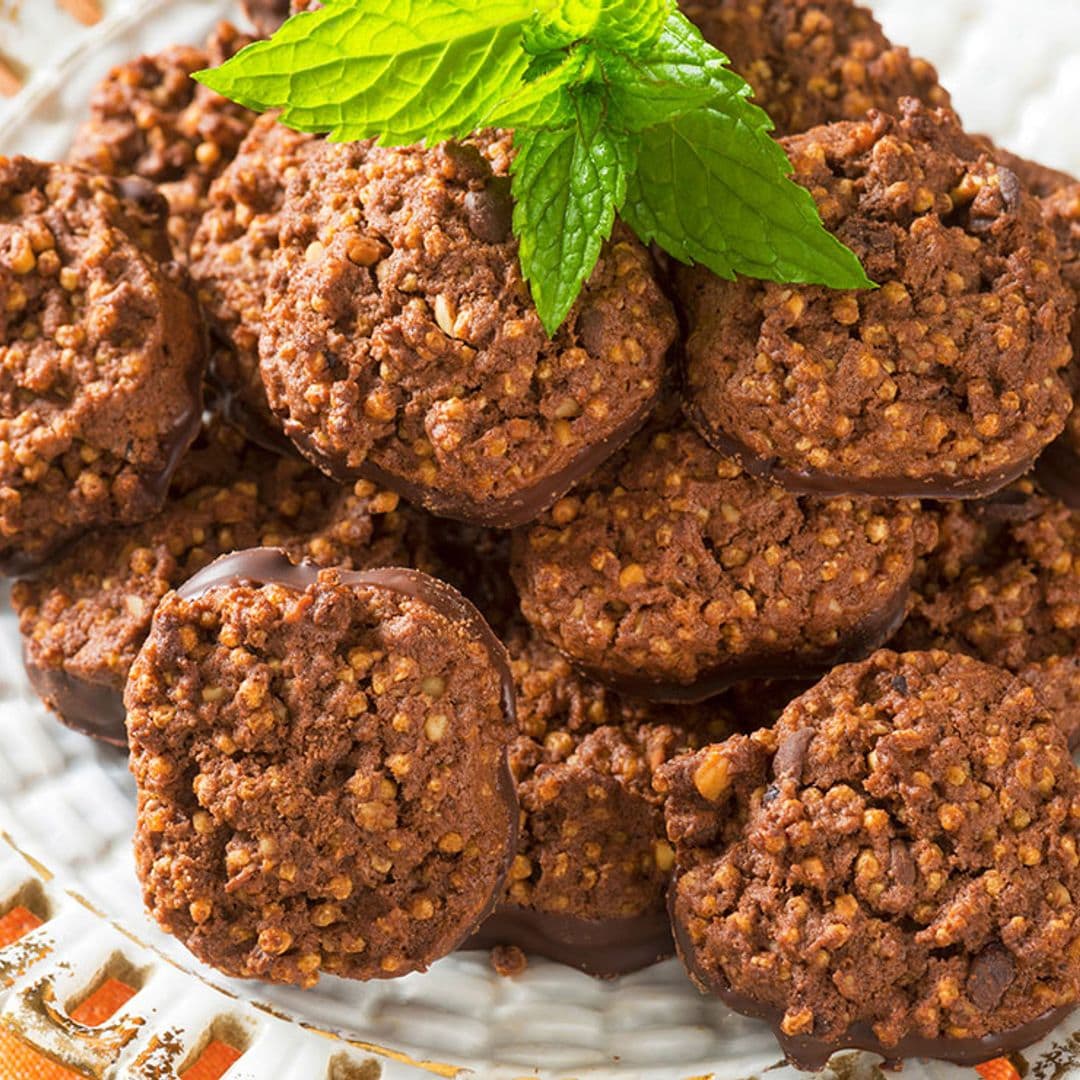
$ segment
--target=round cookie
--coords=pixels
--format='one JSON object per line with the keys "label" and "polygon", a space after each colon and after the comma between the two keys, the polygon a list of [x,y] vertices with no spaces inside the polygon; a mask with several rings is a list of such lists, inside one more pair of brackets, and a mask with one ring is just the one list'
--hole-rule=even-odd
{"label": "round cookie", "polygon": [[474,608],[452,589],[416,571],[389,569],[353,572],[294,565],[279,551],[256,549],[220,559],[161,602],[125,689],[132,768],[139,790],[135,858],[147,906],[156,920],[201,959],[229,975],[312,986],[323,972],[358,979],[395,977],[424,968],[456,947],[483,920],[502,891],[516,843],[517,808],[505,753],[514,732],[514,702],[505,653]]}
{"label": "round cookie", "polygon": [[862,119],[871,108],[897,112],[899,99],[914,96],[933,106],[947,106],[950,100],[931,64],[890,43],[869,9],[846,0],[763,0],[749,4],[747,0],[682,0],[681,10],[700,28],[706,39],[730,58],[732,67],[752,84],[755,102],[769,113],[780,135],[795,133],[832,121]]}
{"label": "round cookie", "polygon": [[144,520],[161,506],[173,468],[198,431],[201,409],[201,377],[206,358],[201,317],[178,268],[158,261],[168,257],[164,203],[144,180],[118,181],[21,157],[0,157],[0,470],[0,564],[8,571],[40,561],[60,544],[91,527]]}
{"label": "round cookie", "polygon": [[786,708],[777,726],[700,750],[661,768],[657,783],[666,793],[667,830],[677,852],[671,909],[678,948],[696,983],[738,1011],[770,1021],[790,1061],[817,1070],[838,1049],[861,1048],[881,1054],[889,1064],[917,1055],[973,1065],[1038,1041],[1072,1010],[1080,994],[1080,929],[1073,900],[1080,888],[1080,784],[1062,735],[1032,689],[1000,670],[966,657],[937,652],[901,654],[882,651],[863,663],[840,667]]}
{"label": "round cookie", "polygon": [[233,158],[256,115],[190,79],[193,72],[221,64],[253,40],[224,21],[218,25],[203,48],[175,46],[153,55],[145,55],[113,69],[97,88],[90,100],[90,115],[78,131],[68,160],[111,176],[138,175],[156,184],[170,206],[169,232],[176,258],[185,259],[195,230],[206,207],[206,195],[212,181]]}
{"label": "round cookie", "polygon": [[939,512],[941,542],[920,567],[908,616],[894,641],[902,649],[937,648],[961,652],[1006,669],[1035,687],[1072,745],[1080,741],[1080,514],[1053,498],[1033,493],[1028,483],[1007,490],[1014,498],[950,505]]}
{"label": "round cookie", "polygon": [[227,414],[250,437],[274,449],[291,448],[268,404],[259,371],[258,343],[273,253],[277,250],[280,217],[286,186],[306,157],[320,145],[317,137],[292,131],[277,122],[276,114],[266,114],[258,118],[233,160],[209,190],[206,212],[191,244],[191,273],[212,331],[223,347],[215,352],[211,374],[222,393]]}
{"label": "round cookie", "polygon": [[[1041,485],[1076,509],[1080,508],[1080,409],[1074,406],[1067,419],[1064,432],[1038,460],[1036,472]],[[1080,182],[1059,189],[1042,200],[1043,212],[1056,237],[1063,278],[1080,303]],[[1080,315],[1074,317],[1072,331],[1073,363],[1067,371],[1075,403],[1080,400]]]}
{"label": "round cookie", "polygon": [[908,99],[900,119],[877,113],[865,121],[830,125],[784,140],[799,182],[813,193],[827,227],[858,255],[879,290],[843,293],[815,286],[792,286],[741,279],[726,283],[700,267],[676,270],[676,287],[687,317],[686,378],[690,414],[701,432],[724,452],[738,453],[747,466],[799,491],[960,498],[992,493],[1024,472],[1062,429],[1071,404],[1063,371],[1069,360],[1068,334],[1074,301],[1060,276],[1054,242],[1035,198],[964,135],[951,111],[931,111]]}
{"label": "round cookie", "polygon": [[308,559],[319,565],[361,569],[377,566],[423,566],[426,526],[411,509],[399,505],[399,497],[364,480],[343,488],[304,463],[235,444],[240,437],[219,427],[194,455],[203,461],[184,466],[188,474],[214,473],[184,492],[176,482],[165,508],[144,524],[96,531],[27,580],[14,583],[11,602],[18,615],[27,672],[39,695],[67,726],[119,746],[127,746],[122,696],[130,667],[150,628],[153,612],[161,598],[221,554],[255,546],[280,546],[295,560]]}
{"label": "round cookie", "polygon": [[723,705],[679,710],[630,701],[575,672],[566,660],[519,621],[507,635],[520,733],[510,748],[510,766],[516,782],[521,813],[518,848],[501,905],[469,943],[473,949],[513,945],[605,978],[639,969],[672,954],[673,945],[664,901],[673,857],[665,836],[661,801],[651,787],[656,767],[682,752],[731,733],[732,719]]}
{"label": "round cookie", "polygon": [[488,134],[471,143],[402,148],[322,144],[290,186],[260,338],[261,371],[268,398],[293,443],[321,468],[341,478],[368,476],[441,515],[506,527],[530,520],[621,445],[644,420],[660,393],[666,352],[676,336],[675,317],[657,281],[651,255],[619,225],[555,340],[548,339],[528,294],[511,229],[508,136]]}
{"label": "round cookie", "polygon": [[581,669],[622,691],[659,700],[701,700],[745,678],[818,676],[838,661],[862,657],[884,642],[902,619],[916,556],[934,542],[933,521],[914,504],[796,496],[744,472],[735,461],[714,451],[685,424],[668,431],[645,430],[624,453],[516,537],[514,572],[526,618]]}

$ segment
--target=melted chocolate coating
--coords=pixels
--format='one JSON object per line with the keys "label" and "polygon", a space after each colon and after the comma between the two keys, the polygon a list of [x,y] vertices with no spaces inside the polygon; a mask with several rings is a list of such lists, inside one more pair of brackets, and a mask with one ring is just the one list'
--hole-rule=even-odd
{"label": "melted chocolate coating", "polygon": [[612,978],[648,967],[674,954],[675,949],[668,917],[662,912],[617,919],[595,920],[538,911],[504,904],[499,906],[480,928],[462,947],[467,950],[490,949],[500,945],[516,945],[529,954],[542,956],[600,978]]}
{"label": "melted chocolate coating", "polygon": [[24,663],[31,684],[60,722],[79,733],[120,748],[128,749],[122,694],[113,688],[76,679],[61,669],[44,669],[32,664],[24,651]]}

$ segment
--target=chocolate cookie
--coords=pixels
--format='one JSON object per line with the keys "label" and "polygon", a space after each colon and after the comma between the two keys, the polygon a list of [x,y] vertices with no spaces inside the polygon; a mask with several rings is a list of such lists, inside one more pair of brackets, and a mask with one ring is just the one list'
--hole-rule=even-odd
{"label": "chocolate cookie", "polygon": [[719,279],[700,267],[676,272],[677,289],[689,322],[686,369],[690,413],[698,427],[720,450],[739,453],[748,468],[771,475],[794,490],[956,498],[988,494],[1025,472],[1063,427],[1071,402],[1063,371],[1069,361],[1068,332],[1075,300],[1061,280],[1054,241],[1033,197],[964,135],[951,111],[931,111],[908,99],[900,119],[878,113],[863,122],[833,124],[783,141],[795,167],[795,179],[814,194],[826,226],[859,255],[877,291],[840,293],[820,287]]}
{"label": "chocolate cookie", "polygon": [[[1041,485],[1076,509],[1080,509],[1080,408],[1074,407],[1067,418],[1064,432],[1038,460],[1037,475]],[[1056,237],[1063,278],[1080,302],[1080,182],[1060,189],[1042,200],[1043,212]],[[1073,363],[1067,371],[1075,403],[1080,400],[1080,313],[1074,319],[1072,330]]]}
{"label": "chocolate cookie", "polygon": [[469,944],[476,949],[512,945],[601,976],[614,976],[652,964],[674,952],[664,899],[674,857],[665,836],[661,800],[652,789],[652,776],[660,764],[689,749],[730,734],[733,722],[723,705],[682,710],[653,706],[621,697],[576,672],[562,656],[519,622],[507,636],[517,701],[519,736],[510,748],[510,766],[516,781],[521,815],[518,847],[503,902]]}
{"label": "chocolate cookie", "polygon": [[949,95],[939,84],[936,70],[926,61],[912,57],[907,49],[892,45],[868,8],[843,0],[681,0],[682,11],[701,29],[706,39],[728,56],[732,65],[753,87],[755,102],[769,113],[781,135],[797,133],[827,122],[862,119],[871,108],[895,113],[901,98],[916,97],[933,106],[949,105]]}
{"label": "chocolate cookie", "polygon": [[317,465],[340,478],[368,476],[441,515],[506,527],[530,520],[629,438],[655,403],[676,325],[647,250],[619,225],[562,330],[551,341],[543,329],[523,280],[511,227],[508,138],[490,133],[473,143],[404,148],[322,144],[290,185],[260,341],[261,369],[269,400],[292,441]]}
{"label": "chocolate cookie", "polygon": [[273,252],[277,250],[281,208],[288,182],[320,142],[314,136],[295,132],[279,124],[274,113],[259,117],[235,158],[210,189],[207,209],[191,246],[191,271],[214,335],[224,346],[215,353],[211,374],[224,394],[227,414],[251,437],[274,448],[291,447],[280,432],[280,424],[269,409],[258,366],[258,343]]}
{"label": "chocolate cookie", "polygon": [[667,431],[646,430],[617,460],[559,502],[516,541],[514,571],[525,616],[550,641],[587,672],[625,692],[661,700],[701,700],[743,678],[819,675],[841,659],[860,658],[885,641],[902,618],[916,556],[934,541],[933,523],[915,504],[799,497],[744,472],[735,461],[717,453],[686,425]]}
{"label": "chocolate cookie", "polygon": [[164,201],[141,179],[118,181],[21,157],[0,159],[0,485],[0,562],[8,571],[41,560],[62,542],[91,527],[144,520],[161,506],[174,465],[198,431],[201,408],[201,375],[206,360],[201,317],[178,268],[158,261],[168,257]]}
{"label": "chocolate cookie", "polygon": [[940,534],[946,541],[925,560],[919,571],[909,615],[895,639],[901,649],[937,648],[962,652],[1011,671],[1036,687],[1071,743],[1080,742],[1080,513],[1049,497],[1020,491],[1016,503],[967,503],[946,507],[940,513]]}
{"label": "chocolate cookie", "polygon": [[776,727],[702,749],[660,769],[657,784],[667,792],[667,830],[677,852],[671,909],[677,944],[694,981],[737,1010],[770,1021],[790,1061],[803,1068],[821,1068],[835,1050],[858,1047],[882,1054],[888,1063],[917,1055],[973,1065],[1036,1042],[1070,1012],[1080,995],[1080,930],[1073,901],[1080,886],[1080,784],[1062,735],[1032,689],[1004,672],[969,658],[940,652],[901,654],[882,651],[863,663],[840,667],[787,708]]}
{"label": "chocolate cookie", "polygon": [[205,209],[207,192],[211,183],[234,156],[256,115],[191,80],[192,72],[221,64],[253,40],[224,22],[215,29],[204,48],[175,46],[155,55],[147,55],[113,69],[93,93],[89,117],[80,128],[69,156],[70,161],[111,176],[138,175],[157,184],[170,206],[169,230],[176,258],[186,258],[192,235]]}
{"label": "chocolate cookie", "polygon": [[479,925],[501,893],[515,848],[517,810],[505,752],[514,732],[513,693],[504,651],[471,605],[452,589],[420,573],[401,569],[353,572],[292,565],[281,552],[261,548],[224,557],[162,600],[125,690],[133,773],[139,788],[136,861],[147,905],[156,920],[201,959],[228,974],[312,986],[322,972],[360,979],[395,977],[428,967]]}
{"label": "chocolate cookie", "polygon": [[423,555],[425,527],[413,510],[399,506],[399,496],[365,481],[341,488],[306,464],[249,448],[227,447],[228,433],[220,433],[195,455],[216,477],[181,494],[174,482],[173,495],[160,513],[141,525],[93,532],[33,578],[14,584],[11,601],[19,617],[27,671],[34,688],[68,726],[125,747],[123,691],[131,664],[148,633],[155,608],[160,599],[222,553],[259,545],[281,547],[295,560],[308,559],[319,565],[361,569],[370,567],[426,565]]}

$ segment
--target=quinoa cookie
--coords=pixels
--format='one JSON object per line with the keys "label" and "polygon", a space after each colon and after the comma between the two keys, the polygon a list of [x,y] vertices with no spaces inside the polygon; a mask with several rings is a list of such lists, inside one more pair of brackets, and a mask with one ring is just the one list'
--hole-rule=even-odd
{"label": "quinoa cookie", "polygon": [[175,46],[155,55],[145,55],[113,69],[97,88],[90,102],[90,115],[78,131],[69,160],[103,174],[117,176],[138,175],[158,185],[170,205],[169,231],[176,257],[185,259],[194,230],[203,214],[209,185],[233,158],[256,115],[193,81],[191,73],[223,62],[253,40],[229,24],[221,22],[203,48]]}
{"label": "quinoa cookie", "polygon": [[273,253],[277,250],[280,217],[286,186],[320,141],[314,136],[295,132],[278,123],[275,113],[259,117],[233,160],[210,189],[207,210],[191,245],[191,271],[214,335],[224,346],[215,353],[212,375],[223,394],[228,415],[254,439],[277,449],[290,445],[281,434],[280,425],[269,408],[259,371],[258,343]]}
{"label": "quinoa cookie", "polygon": [[[1040,483],[1075,509],[1080,509],[1080,408],[1074,407],[1067,419],[1064,432],[1039,459],[1037,473]],[[1080,182],[1060,189],[1042,200],[1043,212],[1056,237],[1063,279],[1080,301]],[[1075,401],[1080,400],[1080,315],[1074,318],[1072,331],[1073,363],[1067,371]]]}
{"label": "quinoa cookie", "polygon": [[553,341],[547,337],[527,292],[511,230],[508,137],[491,132],[473,142],[402,148],[323,144],[290,185],[260,341],[261,371],[269,402],[297,447],[324,470],[343,478],[363,475],[394,487],[411,500],[441,515],[506,527],[530,520],[623,443],[644,420],[661,390],[665,356],[676,335],[675,317],[656,279],[651,256],[620,224],[573,310]]}
{"label": "quinoa cookie", "polygon": [[224,557],[163,600],[129,678],[125,698],[138,800],[136,860],[147,906],[157,921],[199,957],[227,974],[311,986],[323,972],[358,979],[395,977],[421,969],[448,953],[479,925],[501,893],[516,843],[517,808],[505,754],[514,732],[514,702],[505,653],[475,609],[449,587],[415,571],[393,569],[353,572],[292,565],[282,552],[259,549]]}
{"label": "quinoa cookie", "polygon": [[744,472],[736,462],[715,452],[688,426],[643,432],[618,460],[565,498],[515,541],[514,572],[526,618],[581,669],[625,692],[661,700],[701,700],[744,678],[817,676],[840,660],[862,657],[884,642],[902,619],[916,556],[934,542],[934,522],[911,503],[796,496]]}
{"label": "quinoa cookie", "polygon": [[9,572],[41,560],[60,544],[91,527],[144,520],[161,506],[172,470],[199,428],[205,347],[200,315],[178,268],[158,261],[168,254],[164,202],[145,181],[134,179],[118,181],[21,157],[0,157],[0,466],[0,562]]}
{"label": "quinoa cookie", "polygon": [[892,1063],[917,1055],[973,1065],[1036,1042],[1072,1010],[1080,993],[1080,929],[1073,900],[1079,888],[1080,782],[1059,729],[1032,689],[1006,673],[964,656],[936,652],[899,654],[883,650],[864,662],[838,668],[788,707],[776,726],[686,755],[659,770],[658,784],[666,793],[667,831],[677,853],[671,907],[677,946],[695,982],[738,1011],[771,1022],[790,1061],[803,1068],[822,1069],[832,1052],[846,1048],[871,1049]]}
{"label": "quinoa cookie", "polygon": [[879,290],[842,293],[816,286],[788,286],[742,279],[726,283],[700,267],[677,270],[676,285],[689,323],[686,370],[689,410],[697,426],[719,449],[739,454],[748,468],[770,474],[793,490],[957,498],[988,494],[1024,473],[1064,426],[1071,402],[1063,371],[1070,359],[1068,333],[1075,300],[1061,280],[1054,239],[1034,200],[1010,171],[998,166],[963,134],[953,113],[907,101],[901,119],[877,113],[865,121],[830,125],[784,140],[799,182],[813,193],[827,227],[857,253]]}
{"label": "quinoa cookie", "polygon": [[949,98],[931,64],[890,43],[869,9],[846,0],[682,0],[681,8],[712,44],[729,56],[733,68],[752,84],[755,102],[769,113],[781,135],[796,133],[833,121],[862,119],[871,108],[895,113],[900,98],[917,97],[932,106],[948,106]]}
{"label": "quinoa cookie", "polygon": [[942,550],[933,552],[920,568],[909,615],[896,638],[899,647],[909,649],[939,648],[965,653],[1013,672],[1036,687],[1071,743],[1080,742],[1080,514],[1046,495],[1032,494],[1012,504],[958,504],[942,510],[940,534],[949,540]]}
{"label": "quinoa cookie", "polygon": [[31,579],[15,583],[11,600],[20,620],[26,667],[32,684],[51,709],[69,726],[114,744],[126,746],[122,694],[131,665],[149,630],[158,601],[222,553],[259,545],[282,547],[295,562],[305,558],[319,565],[361,569],[377,566],[425,566],[424,523],[392,493],[363,480],[350,487],[338,486],[308,465],[247,447],[240,456],[225,453],[219,442],[202,452],[208,469],[217,463],[217,479],[173,496],[161,512],[144,524],[94,532]]}
{"label": "quinoa cookie", "polygon": [[582,675],[519,619],[506,636],[516,694],[519,734],[509,753],[521,810],[518,848],[502,903],[469,944],[476,949],[513,945],[599,976],[611,976],[637,970],[674,953],[664,899],[674,857],[665,836],[661,800],[651,788],[656,767],[678,754],[731,733],[732,719],[722,704],[677,710],[625,699]]}

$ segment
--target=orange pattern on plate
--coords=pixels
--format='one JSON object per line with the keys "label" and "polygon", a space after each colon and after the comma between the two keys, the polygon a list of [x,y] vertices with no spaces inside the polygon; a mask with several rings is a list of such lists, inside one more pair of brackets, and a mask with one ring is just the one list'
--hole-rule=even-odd
{"label": "orange pattern on plate", "polygon": [[219,1080],[228,1069],[241,1057],[242,1053],[225,1043],[218,1040],[212,1040],[193,1065],[181,1074],[181,1080]]}

